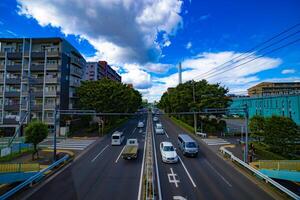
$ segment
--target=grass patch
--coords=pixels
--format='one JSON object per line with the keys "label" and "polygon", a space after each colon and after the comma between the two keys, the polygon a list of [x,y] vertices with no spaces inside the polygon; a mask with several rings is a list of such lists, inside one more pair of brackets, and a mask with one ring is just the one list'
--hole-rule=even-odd
{"label": "grass patch", "polygon": [[252,145],[253,143],[255,149],[255,153],[258,159],[261,160],[286,160],[288,159],[284,157],[275,153],[271,152],[268,150],[268,146],[262,143],[256,142],[252,142]]}
{"label": "grass patch", "polygon": [[172,117],[169,118],[176,124],[181,127],[186,131],[192,134],[194,134],[194,127],[193,127],[186,123],[172,116]]}
{"label": "grass patch", "polygon": [[33,153],[33,149],[31,148],[27,149],[20,150],[22,151],[20,152],[16,152],[6,156],[2,157],[0,157],[0,162],[6,162],[11,161],[15,159],[24,155],[31,154]]}

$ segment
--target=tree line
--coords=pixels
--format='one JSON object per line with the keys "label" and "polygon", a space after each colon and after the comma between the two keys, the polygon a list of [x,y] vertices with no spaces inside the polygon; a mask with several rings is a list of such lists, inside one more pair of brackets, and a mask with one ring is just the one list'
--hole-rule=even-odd
{"label": "tree line", "polygon": [[[164,110],[167,113],[189,112],[196,111],[202,111],[206,108],[226,108],[231,100],[226,96],[228,89],[224,87],[219,84],[210,84],[205,80],[197,81],[191,80],[177,86],[178,87],[168,89],[168,91],[164,92],[158,104],[159,108]],[[207,116],[206,117],[202,116],[203,117],[198,117],[198,125],[203,124],[202,130],[207,132],[212,133],[216,131],[221,132],[225,129],[226,125],[223,120],[211,119]],[[176,117],[187,123],[193,127],[193,115],[176,115]]]}

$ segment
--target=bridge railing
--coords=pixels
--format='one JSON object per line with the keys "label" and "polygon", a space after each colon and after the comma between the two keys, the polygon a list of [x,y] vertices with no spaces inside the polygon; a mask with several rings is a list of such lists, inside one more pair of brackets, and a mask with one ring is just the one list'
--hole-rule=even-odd
{"label": "bridge railing", "polygon": [[220,149],[219,150],[225,155],[230,157],[232,161],[234,161],[241,165],[250,171],[257,176],[263,179],[267,183],[271,184],[272,185],[283,192],[289,196],[294,199],[300,200],[300,196],[289,190],[280,184],[264,174],[259,171],[253,167],[244,162],[237,157],[233,155],[233,153],[228,150],[224,147],[220,147]]}
{"label": "bridge railing", "polygon": [[43,169],[39,172],[25,181],[18,185],[1,196],[0,195],[0,200],[4,200],[15,194],[22,189],[27,186],[33,183],[33,182],[38,180],[44,176],[45,174],[46,173],[51,170],[55,167],[68,160],[69,159],[69,155],[65,155],[65,156],[47,167],[48,168]]}

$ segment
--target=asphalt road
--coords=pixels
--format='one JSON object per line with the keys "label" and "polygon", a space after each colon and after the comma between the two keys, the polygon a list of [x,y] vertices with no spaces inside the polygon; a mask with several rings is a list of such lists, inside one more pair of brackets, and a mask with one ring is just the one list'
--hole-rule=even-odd
{"label": "asphalt road", "polygon": [[139,151],[138,158],[132,161],[124,160],[119,156],[124,146],[125,140],[122,146],[111,146],[111,138],[108,136],[100,141],[81,157],[72,163],[68,168],[51,180],[46,183],[31,195],[26,194],[27,199],[34,200],[36,199],[41,200],[57,200],[96,199],[137,199],[138,194],[144,146],[144,138],[143,133],[146,127],[144,127],[142,132],[137,128],[137,124],[139,120],[143,120],[146,125],[147,115],[133,119],[130,119],[126,124],[116,130],[123,131],[125,135],[125,139],[130,138],[138,138],[139,142]]}
{"label": "asphalt road", "polygon": [[[166,132],[164,135],[155,135],[155,141],[157,154],[159,175],[162,195],[162,199],[179,199],[183,197],[186,199],[214,199],[235,199],[264,200],[273,199],[269,195],[232,166],[227,163],[213,152],[203,143],[199,143],[200,153],[197,158],[191,158],[183,156],[181,152],[179,151],[177,143],[177,137],[179,133],[184,133],[184,131],[167,118],[161,115],[160,120]],[[158,144],[163,141],[171,141],[175,147],[180,158],[179,162],[175,164],[167,164],[162,162]]]}

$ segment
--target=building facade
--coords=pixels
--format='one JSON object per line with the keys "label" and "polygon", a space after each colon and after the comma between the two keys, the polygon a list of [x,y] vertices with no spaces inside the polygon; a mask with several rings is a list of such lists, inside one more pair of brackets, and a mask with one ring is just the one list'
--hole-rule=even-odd
{"label": "building facade", "polygon": [[282,95],[272,96],[254,97],[232,98],[232,102],[230,106],[231,114],[238,114],[244,116],[245,112],[238,112],[233,110],[237,108],[244,108],[247,104],[249,114],[249,118],[254,117],[252,116],[258,115],[266,117],[270,117],[274,115],[279,116],[283,116],[291,118],[295,122],[300,126],[300,94],[296,95]]}
{"label": "building facade", "polygon": [[74,97],[75,88],[79,86],[83,78],[84,68],[86,62],[82,55],[69,43],[65,40],[61,38],[0,38],[0,100],[1,104],[0,113],[0,127],[17,127],[21,122],[28,123],[29,120],[36,119],[40,120],[48,124],[50,128],[54,126],[54,113],[55,109],[65,110],[74,108],[75,95]]}
{"label": "building facade", "polygon": [[121,82],[121,76],[109,65],[108,65],[106,61],[101,61],[97,62],[87,62],[85,70],[84,79],[85,80],[99,80],[103,78],[106,78],[120,82]]}
{"label": "building facade", "polygon": [[300,94],[300,82],[262,82],[248,89],[248,92],[249,96],[262,96],[281,95]]}

